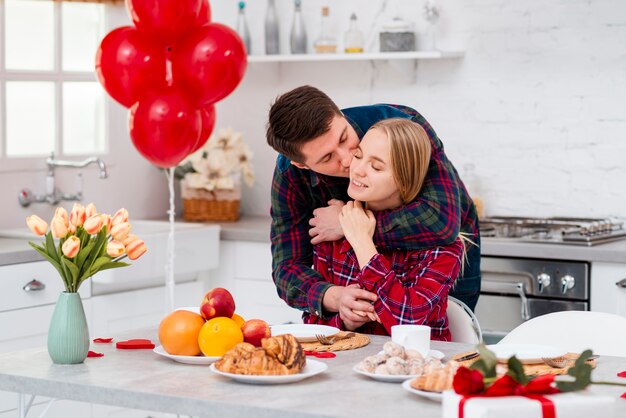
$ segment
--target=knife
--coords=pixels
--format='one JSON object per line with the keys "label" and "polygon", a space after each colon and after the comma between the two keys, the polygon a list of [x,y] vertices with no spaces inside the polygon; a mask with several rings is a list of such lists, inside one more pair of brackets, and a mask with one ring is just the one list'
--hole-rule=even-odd
{"label": "knife", "polygon": [[479,356],[479,353],[477,352],[473,352],[458,358],[454,359],[455,361],[460,362],[472,359]]}

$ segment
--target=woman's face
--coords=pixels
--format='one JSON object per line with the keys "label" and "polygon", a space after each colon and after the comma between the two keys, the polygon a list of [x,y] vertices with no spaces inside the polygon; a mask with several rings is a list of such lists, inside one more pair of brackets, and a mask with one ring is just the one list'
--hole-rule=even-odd
{"label": "woman's face", "polygon": [[401,205],[401,201],[398,188],[393,175],[390,163],[390,147],[388,138],[382,130],[376,129],[371,129],[364,136],[350,164],[350,181],[348,193],[351,198],[368,203],[368,207],[373,210],[391,209]]}

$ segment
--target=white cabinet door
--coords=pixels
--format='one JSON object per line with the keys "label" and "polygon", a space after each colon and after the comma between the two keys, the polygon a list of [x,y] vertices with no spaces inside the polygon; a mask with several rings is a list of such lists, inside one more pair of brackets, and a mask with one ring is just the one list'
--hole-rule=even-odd
{"label": "white cabinet door", "polygon": [[626,316],[626,264],[593,262],[591,265],[591,281],[590,310],[594,311],[612,313]]}
{"label": "white cabinet door", "polygon": [[301,323],[301,312],[288,306],[278,295],[272,278],[271,269],[272,261],[270,243],[242,241],[221,241],[220,251],[221,257],[219,268],[210,273],[210,287],[224,287],[232,293],[236,304],[236,312],[246,319],[259,318],[271,324],[291,323]]}

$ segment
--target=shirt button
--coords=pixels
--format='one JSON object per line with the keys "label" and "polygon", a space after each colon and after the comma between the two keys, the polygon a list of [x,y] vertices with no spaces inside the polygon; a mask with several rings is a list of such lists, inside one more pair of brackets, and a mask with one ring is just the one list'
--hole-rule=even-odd
{"label": "shirt button", "polygon": [[316,316],[320,316],[319,312],[316,310],[315,313]]}

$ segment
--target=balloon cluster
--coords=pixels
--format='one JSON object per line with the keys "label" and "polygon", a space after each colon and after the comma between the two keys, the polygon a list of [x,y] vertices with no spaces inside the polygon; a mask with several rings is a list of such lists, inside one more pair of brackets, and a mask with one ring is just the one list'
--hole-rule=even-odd
{"label": "balloon cluster", "polygon": [[133,144],[142,156],[157,166],[164,168],[177,166],[186,156],[205,145],[215,124],[215,103],[230,94],[242,79],[247,63],[245,48],[237,33],[224,25],[210,22],[211,14],[208,0],[126,0],[126,7],[135,26],[125,26],[114,29],[102,40],[96,55],[96,73],[99,81],[111,97],[129,109],[129,131]]}

